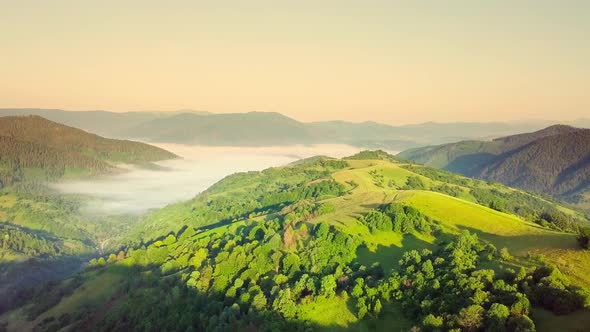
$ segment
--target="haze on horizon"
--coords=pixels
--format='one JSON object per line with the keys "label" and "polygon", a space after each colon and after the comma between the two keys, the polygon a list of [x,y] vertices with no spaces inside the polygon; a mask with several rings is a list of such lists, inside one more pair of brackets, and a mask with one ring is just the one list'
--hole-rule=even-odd
{"label": "haze on horizon", "polygon": [[193,109],[220,112],[273,111],[304,121],[341,119],[355,121],[370,120],[394,124],[433,121],[499,121],[537,118],[566,121],[586,116],[590,107],[590,42],[590,1],[453,1],[449,2],[431,1],[217,1],[4,1],[0,0],[0,42],[2,46],[0,66],[0,107],[29,107],[89,110],[99,109],[121,111]]}

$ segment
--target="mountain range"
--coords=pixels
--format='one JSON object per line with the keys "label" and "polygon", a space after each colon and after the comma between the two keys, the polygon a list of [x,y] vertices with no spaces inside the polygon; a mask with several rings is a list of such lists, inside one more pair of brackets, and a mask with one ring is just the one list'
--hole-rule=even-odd
{"label": "mountain range", "polygon": [[582,203],[586,200],[590,186],[590,130],[561,125],[556,125],[534,132],[503,137],[487,141],[476,141],[472,140],[408,150],[398,154],[398,157],[469,176],[486,180],[499,182],[515,187],[559,197],[574,202]]}
{"label": "mountain range", "polygon": [[[372,122],[357,123],[342,121],[301,122],[276,112],[259,112],[219,114],[200,111],[183,110],[174,112],[126,112],[122,113],[103,111],[70,111],[47,109],[0,109],[0,116],[19,115],[38,115],[54,121],[86,130],[106,137],[142,140],[149,142],[160,142],[219,146],[223,145],[246,146],[308,144],[346,144],[368,148],[381,148],[393,151],[398,151],[420,146],[452,142],[467,139],[478,139],[496,137],[540,129],[552,123],[544,121],[535,121],[512,123],[493,122],[485,123],[429,123],[396,126]],[[574,123],[579,126],[590,126],[590,121],[580,120]]]}

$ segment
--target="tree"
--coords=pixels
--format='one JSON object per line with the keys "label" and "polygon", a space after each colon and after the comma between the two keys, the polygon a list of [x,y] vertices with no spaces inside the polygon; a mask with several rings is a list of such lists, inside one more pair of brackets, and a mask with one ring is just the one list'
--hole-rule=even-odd
{"label": "tree", "polygon": [[517,294],[517,299],[513,304],[510,309],[511,314],[515,316],[525,316],[529,314],[530,308],[530,302],[526,296],[522,294]]}
{"label": "tree", "polygon": [[283,259],[282,264],[283,269],[282,269],[284,273],[291,276],[300,271],[300,259],[296,254],[292,253],[288,253]]}
{"label": "tree", "polygon": [[502,304],[498,303],[493,303],[488,310],[486,314],[488,329],[491,331],[499,332],[506,331],[506,321],[510,314],[508,307]]}
{"label": "tree", "polygon": [[97,260],[97,264],[95,265],[100,266],[104,266],[106,263],[104,258],[102,257],[101,257]]}
{"label": "tree", "polygon": [[508,319],[507,323],[507,327],[509,331],[518,332],[532,332],[536,331],[534,322],[528,317],[528,316],[525,315],[521,316],[512,316]]}
{"label": "tree", "polygon": [[116,255],[112,253],[111,253],[108,258],[107,261],[109,263],[114,263],[117,259]]}
{"label": "tree", "polygon": [[483,324],[483,318],[484,308],[478,305],[473,305],[462,309],[459,313],[458,319],[458,323],[464,330],[469,331],[475,331],[480,328]]}
{"label": "tree", "polygon": [[444,322],[442,317],[439,317],[432,314],[429,314],[423,319],[422,324],[424,327],[426,331],[434,331],[441,330],[443,326]]}
{"label": "tree", "polygon": [[366,305],[365,300],[364,298],[359,298],[361,299],[358,299],[356,307],[357,307],[357,315],[359,319],[363,319],[366,315],[368,311],[368,309]]}
{"label": "tree", "polygon": [[282,314],[285,318],[290,319],[296,316],[297,309],[295,304],[291,298],[291,292],[289,288],[287,288],[279,291],[277,296],[272,305],[273,309]]}
{"label": "tree", "polygon": [[320,223],[320,224],[316,226],[315,233],[316,237],[320,238],[324,238],[328,235],[330,231],[330,227],[327,223],[323,222]]}
{"label": "tree", "polygon": [[264,294],[263,292],[259,292],[259,293],[255,295],[252,301],[252,305],[255,309],[260,310],[264,309],[266,307],[267,303],[267,299]]}
{"label": "tree", "polygon": [[425,275],[427,279],[428,277],[429,279],[434,277],[434,268],[431,260],[426,260],[422,265],[422,271]]}
{"label": "tree", "polygon": [[170,245],[176,242],[176,237],[174,235],[170,234],[164,239],[163,244],[166,245]]}
{"label": "tree", "polygon": [[370,229],[372,233],[378,230],[383,231],[387,231],[392,230],[393,226],[391,218],[385,214],[379,211],[373,210],[364,216],[360,218],[362,222],[364,222]]}
{"label": "tree", "polygon": [[320,294],[326,298],[330,298],[334,296],[335,294],[335,290],[337,285],[334,276],[330,274],[325,276],[321,279],[321,283]]}
{"label": "tree", "polygon": [[364,293],[364,279],[359,277],[355,280],[355,284],[351,293],[352,296],[356,298],[360,298]]}
{"label": "tree", "polygon": [[512,257],[509,252],[507,248],[505,247],[501,249],[499,253],[501,259],[505,261],[508,261],[513,258]]}
{"label": "tree", "polygon": [[407,179],[405,188],[403,189],[416,189],[420,190],[425,189],[425,186],[423,182],[420,177],[416,176],[409,176]]}
{"label": "tree", "polygon": [[377,316],[379,315],[382,309],[382,305],[380,300],[378,299],[377,299],[373,307],[373,313]]}

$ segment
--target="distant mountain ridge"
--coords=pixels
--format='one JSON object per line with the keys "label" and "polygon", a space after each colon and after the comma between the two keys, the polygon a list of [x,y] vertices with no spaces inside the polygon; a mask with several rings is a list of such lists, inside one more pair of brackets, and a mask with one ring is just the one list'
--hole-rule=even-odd
{"label": "distant mountain ridge", "polygon": [[10,117],[0,117],[0,183],[4,185],[29,179],[40,179],[45,180],[61,178],[70,174],[78,173],[87,174],[100,174],[115,168],[116,163],[136,163],[151,162],[178,157],[165,150],[143,143],[121,140],[109,139],[51,121],[38,116],[12,116]]}
{"label": "distant mountain ridge", "polygon": [[[160,142],[219,146],[223,145],[242,146],[284,145],[303,144],[347,144],[360,147],[396,151],[427,145],[454,142],[461,140],[497,137],[541,129],[551,123],[547,122],[505,123],[500,122],[478,123],[429,123],[394,126],[370,121],[359,123],[343,121],[301,122],[276,112],[220,113],[211,113],[202,111],[182,110],[174,112],[130,112],[120,113],[104,111],[72,111],[41,109],[0,109],[0,116],[32,114],[107,137],[144,140],[150,142]],[[582,125],[590,125],[589,121],[579,120]]]}
{"label": "distant mountain ridge", "polygon": [[404,151],[397,156],[401,158],[418,162],[423,164],[474,177],[503,183],[512,186],[528,190],[547,194],[571,200],[580,200],[590,187],[590,130],[563,125],[555,125],[535,132],[504,137],[488,141],[465,141]]}
{"label": "distant mountain ridge", "polygon": [[240,114],[209,114],[183,113],[160,119],[151,120],[130,129],[126,135],[156,142],[177,143],[208,145],[274,145],[291,144],[295,142],[305,144],[313,142],[313,136],[309,133],[304,124],[298,122],[279,113],[252,112]]}

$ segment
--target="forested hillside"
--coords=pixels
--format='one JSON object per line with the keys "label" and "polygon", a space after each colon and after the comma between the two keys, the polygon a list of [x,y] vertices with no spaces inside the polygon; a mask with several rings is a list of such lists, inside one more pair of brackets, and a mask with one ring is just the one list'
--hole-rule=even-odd
{"label": "forested hillside", "polygon": [[149,215],[111,247],[111,253],[91,260],[84,274],[21,295],[0,319],[7,329],[130,331],[156,330],[179,331],[275,330],[284,331],[404,330],[521,331],[548,330],[557,323],[562,331],[576,331],[588,325],[590,253],[577,243],[578,231],[589,222],[577,212],[528,193],[413,164],[403,163],[382,152],[365,152],[347,159],[314,158],[290,166],[230,175],[190,201],[170,206]]}
{"label": "forested hillside", "polygon": [[177,157],[173,154],[147,144],[103,138],[78,129],[62,125],[37,116],[20,117],[0,117],[0,311],[14,300],[23,289],[55,279],[64,277],[80,268],[82,262],[99,251],[101,242],[124,229],[133,218],[128,216],[112,217],[84,215],[81,211],[83,198],[61,194],[49,189],[45,182],[106,174],[117,171],[120,163],[144,163]]}
{"label": "forested hillside", "polygon": [[64,177],[101,174],[114,169],[116,163],[140,163],[175,158],[174,154],[159,148],[142,143],[102,138],[102,137],[56,123],[37,116],[25,116],[23,117],[0,117],[0,186],[6,186],[24,180],[56,180]]}
{"label": "forested hillside", "polygon": [[397,155],[401,158],[422,163],[429,166],[441,168],[454,172],[482,179],[500,182],[508,185],[565,199],[571,202],[582,202],[590,187],[590,130],[559,125],[550,127],[537,132],[504,137],[490,141],[466,141],[438,146],[421,148],[405,151]]}

